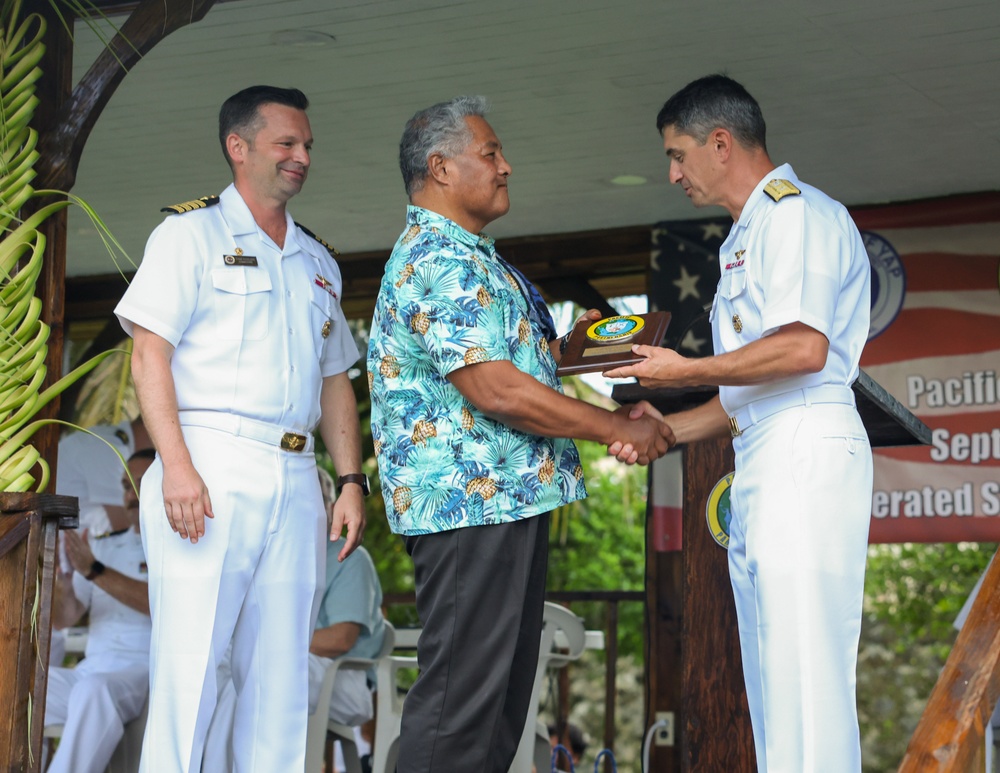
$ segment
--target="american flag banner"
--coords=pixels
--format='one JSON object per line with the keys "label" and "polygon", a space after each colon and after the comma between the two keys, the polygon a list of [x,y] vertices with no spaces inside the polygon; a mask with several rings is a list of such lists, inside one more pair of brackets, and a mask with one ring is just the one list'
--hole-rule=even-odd
{"label": "american flag banner", "polygon": [[[875,477],[870,542],[1000,541],[1000,193],[984,193],[889,205],[852,208],[851,213],[861,231],[872,263],[872,326],[860,366],[932,429],[933,445],[875,449]],[[728,218],[661,223],[654,227],[649,305],[673,312],[667,344],[692,357],[711,353],[711,336],[703,309],[710,303],[719,277],[718,250],[731,224]],[[662,519],[680,504],[679,464],[668,462],[653,469],[653,515]]]}

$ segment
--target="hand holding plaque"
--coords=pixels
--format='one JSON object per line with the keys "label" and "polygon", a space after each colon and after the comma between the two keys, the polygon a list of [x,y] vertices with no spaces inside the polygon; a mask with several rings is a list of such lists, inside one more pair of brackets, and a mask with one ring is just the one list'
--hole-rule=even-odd
{"label": "hand holding plaque", "polygon": [[626,315],[607,317],[595,322],[588,319],[580,320],[574,328],[556,371],[558,376],[592,372],[600,372],[639,362],[645,359],[632,353],[632,346],[636,344],[660,346],[671,318],[670,312],[652,312],[644,315]]}

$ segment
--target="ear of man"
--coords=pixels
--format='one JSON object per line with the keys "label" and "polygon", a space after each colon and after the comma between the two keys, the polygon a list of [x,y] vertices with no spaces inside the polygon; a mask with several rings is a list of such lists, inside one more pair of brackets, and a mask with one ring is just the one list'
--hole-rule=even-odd
{"label": "ear of man", "polygon": [[720,127],[713,130],[708,137],[708,143],[713,149],[716,155],[718,161],[723,162],[727,161],[733,150],[734,144],[734,139],[731,133],[726,129]]}
{"label": "ear of man", "polygon": [[226,139],[226,147],[231,161],[234,163],[242,162],[245,158],[248,147],[248,143],[239,135],[235,133],[230,133]]}
{"label": "ear of man", "polygon": [[430,176],[440,185],[448,185],[448,172],[447,163],[448,159],[441,153],[436,152],[431,154],[428,158],[428,171]]}

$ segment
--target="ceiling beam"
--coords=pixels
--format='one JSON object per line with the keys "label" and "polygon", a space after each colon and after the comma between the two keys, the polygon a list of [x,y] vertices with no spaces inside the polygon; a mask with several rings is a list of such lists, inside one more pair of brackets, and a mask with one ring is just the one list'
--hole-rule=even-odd
{"label": "ceiling beam", "polygon": [[75,87],[68,99],[61,104],[47,131],[40,136],[39,147],[40,157],[35,168],[37,175],[36,187],[70,191],[75,183],[78,165],[86,142],[101,113],[130,69],[161,40],[178,29],[202,19],[216,0],[143,0],[135,8]]}

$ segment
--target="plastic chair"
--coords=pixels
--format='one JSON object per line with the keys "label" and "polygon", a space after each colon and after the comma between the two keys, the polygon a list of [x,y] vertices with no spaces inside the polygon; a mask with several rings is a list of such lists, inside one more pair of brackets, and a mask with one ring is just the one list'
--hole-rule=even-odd
{"label": "plastic chair", "polygon": [[[531,773],[533,763],[538,771],[548,770],[551,765],[551,750],[547,730],[537,719],[539,698],[547,668],[559,668],[580,657],[585,648],[586,634],[582,619],[564,607],[545,601],[539,657],[524,729],[515,757],[509,769],[509,773]],[[555,638],[557,629],[563,631],[569,651],[565,653],[555,650]]]}
{"label": "plastic chair", "polygon": [[340,741],[347,773],[361,773],[362,769],[352,727],[329,720],[329,709],[337,673],[341,669],[366,671],[376,666],[391,653],[395,642],[395,632],[393,626],[386,620],[384,637],[381,649],[374,659],[340,657],[332,660],[326,671],[319,691],[316,710],[309,718],[307,727],[306,765],[304,769],[310,773],[323,770],[327,733],[332,733]]}
{"label": "plastic chair", "polygon": [[372,756],[372,773],[393,773],[398,759],[398,744],[400,733],[402,708],[405,695],[401,694],[398,688],[398,672],[403,669],[417,669],[417,658],[412,656],[389,655],[379,660],[377,668],[377,696],[376,725]]}

